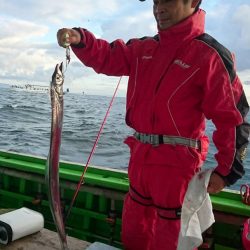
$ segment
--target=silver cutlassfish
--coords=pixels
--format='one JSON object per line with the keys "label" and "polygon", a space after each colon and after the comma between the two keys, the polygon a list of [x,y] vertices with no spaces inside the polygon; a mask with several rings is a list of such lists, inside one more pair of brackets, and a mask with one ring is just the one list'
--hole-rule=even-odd
{"label": "silver cutlassfish", "polygon": [[59,176],[59,162],[61,139],[62,130],[63,122],[63,84],[64,80],[63,67],[63,63],[57,64],[55,70],[53,74],[50,88],[51,104],[52,111],[51,120],[51,129],[50,144],[50,148],[47,160],[46,169],[46,182],[48,193],[48,197],[51,211],[56,227],[59,237],[61,245],[61,250],[69,250],[67,242],[61,207],[60,193]]}

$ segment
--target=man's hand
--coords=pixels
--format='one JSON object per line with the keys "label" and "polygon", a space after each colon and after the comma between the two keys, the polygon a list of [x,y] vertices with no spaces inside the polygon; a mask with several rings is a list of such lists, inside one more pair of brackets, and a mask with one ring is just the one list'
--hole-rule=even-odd
{"label": "man's hand", "polygon": [[212,194],[219,193],[225,186],[225,182],[218,174],[214,173],[212,173],[210,177],[209,183],[207,188],[207,192]]}
{"label": "man's hand", "polygon": [[57,33],[57,38],[59,46],[66,48],[68,46],[72,44],[76,45],[80,43],[81,39],[81,35],[80,34],[77,30],[65,28],[61,28],[63,29],[59,29]]}

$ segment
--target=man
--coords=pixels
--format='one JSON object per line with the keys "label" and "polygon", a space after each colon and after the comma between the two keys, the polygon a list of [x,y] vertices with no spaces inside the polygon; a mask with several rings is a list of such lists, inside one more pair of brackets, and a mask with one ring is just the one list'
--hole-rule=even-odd
{"label": "man", "polygon": [[248,142],[249,128],[245,118],[249,107],[239,79],[236,74],[232,55],[229,51],[210,36],[204,33],[204,25],[205,13],[199,7],[201,0],[154,0],[153,11],[159,31],[155,37],[146,37],[139,39],[132,39],[125,44],[121,39],[110,43],[101,39],[96,39],[93,34],[84,29],[62,29],[58,31],[58,44],[64,48],[69,43],[77,57],[87,66],[91,67],[98,73],[115,76],[129,75],[127,94],[126,123],[136,131],[134,135],[127,138],[125,142],[129,145],[131,154],[128,172],[130,183],[130,190],[124,202],[122,230],[122,238],[125,249],[138,250],[176,250],[180,226],[180,214],[184,196],[189,182],[195,173],[199,171],[206,157],[208,146],[208,140],[205,134],[205,118],[212,120],[216,127],[212,138],[218,150],[215,156],[217,163],[211,176],[208,188],[209,193],[218,193],[226,186],[234,184],[245,173],[242,163]]}

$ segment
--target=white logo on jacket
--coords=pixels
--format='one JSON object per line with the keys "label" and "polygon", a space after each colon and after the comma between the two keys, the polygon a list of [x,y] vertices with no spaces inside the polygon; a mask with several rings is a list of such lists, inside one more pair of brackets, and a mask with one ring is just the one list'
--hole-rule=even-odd
{"label": "white logo on jacket", "polygon": [[143,56],[142,59],[152,59],[154,57],[150,56]]}
{"label": "white logo on jacket", "polygon": [[190,68],[190,65],[189,65],[185,63],[181,60],[180,59],[176,59],[174,62],[174,64],[176,64],[185,69]]}

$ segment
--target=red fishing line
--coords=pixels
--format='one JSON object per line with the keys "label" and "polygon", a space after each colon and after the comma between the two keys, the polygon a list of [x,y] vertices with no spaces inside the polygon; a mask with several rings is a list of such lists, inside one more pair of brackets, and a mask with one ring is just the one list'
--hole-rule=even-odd
{"label": "red fishing line", "polygon": [[104,118],[101,125],[96,138],[93,146],[89,156],[83,172],[79,182],[78,184],[72,200],[69,207],[65,217],[64,220],[65,223],[69,215],[81,187],[84,183],[84,178],[91,159],[93,155],[97,145],[102,131],[107,119],[109,113],[115,98],[117,92],[121,81],[122,77],[120,77],[113,95],[110,102],[109,106],[107,110]]}

